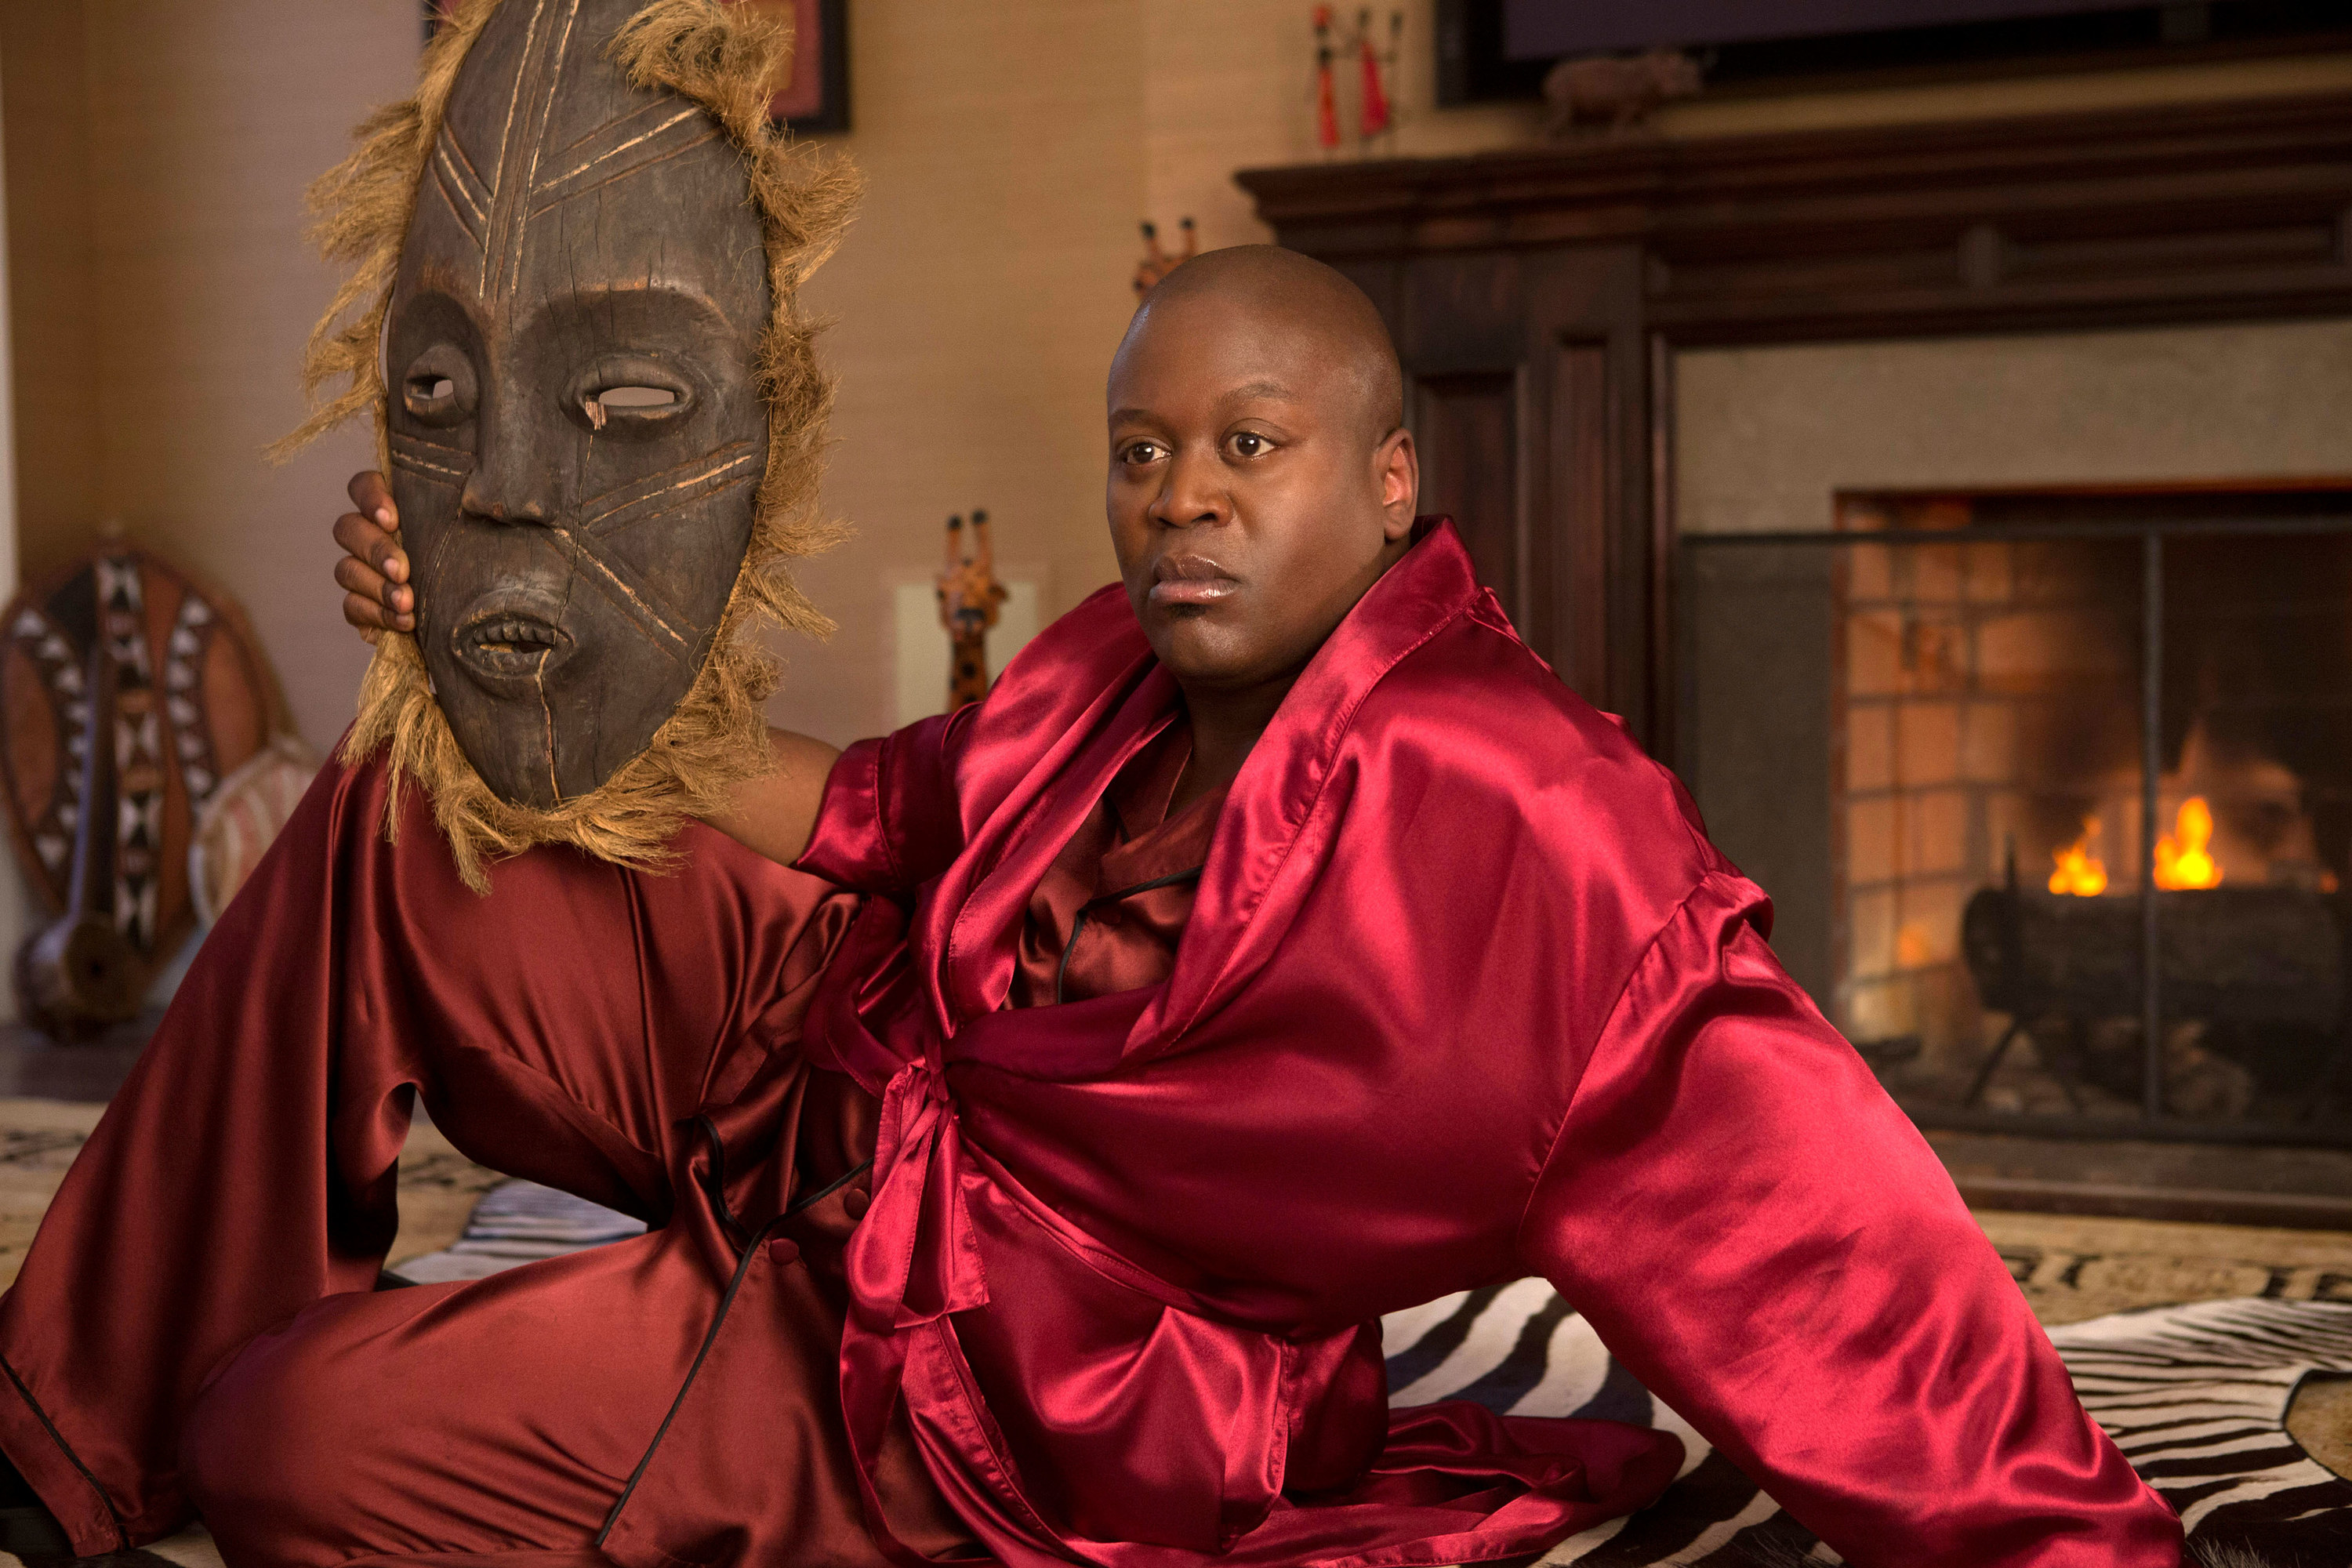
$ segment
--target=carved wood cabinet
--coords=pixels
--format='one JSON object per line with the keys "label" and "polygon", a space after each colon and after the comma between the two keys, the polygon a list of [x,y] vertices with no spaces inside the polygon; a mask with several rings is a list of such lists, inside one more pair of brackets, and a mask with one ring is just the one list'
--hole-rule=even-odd
{"label": "carved wood cabinet", "polygon": [[2352,314],[2352,95],[2334,95],[1676,142],[1633,138],[1464,158],[1261,169],[1237,175],[1282,244],[1329,261],[1364,287],[1389,320],[1408,374],[1408,414],[1423,458],[1423,510],[1454,514],[1479,568],[1528,640],[1580,694],[1619,713],[1662,754],[1672,733],[1673,362],[1683,348]]}

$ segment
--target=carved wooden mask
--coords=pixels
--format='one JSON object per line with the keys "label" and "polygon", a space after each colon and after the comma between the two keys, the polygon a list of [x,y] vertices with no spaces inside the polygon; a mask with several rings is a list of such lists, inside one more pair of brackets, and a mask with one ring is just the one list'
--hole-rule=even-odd
{"label": "carved wooden mask", "polygon": [[686,98],[632,87],[604,55],[609,39],[643,0],[505,0],[463,61],[403,249],[384,337],[392,478],[418,597],[418,642],[439,703],[464,753],[493,793],[541,810],[589,793],[646,747],[703,666],[744,561],[769,445],[756,354],[772,305],[761,234],[740,156],[709,113]]}

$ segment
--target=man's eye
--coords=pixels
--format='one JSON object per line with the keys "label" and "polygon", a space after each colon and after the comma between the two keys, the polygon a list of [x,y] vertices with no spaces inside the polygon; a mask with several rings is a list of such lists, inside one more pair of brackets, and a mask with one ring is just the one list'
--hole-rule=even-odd
{"label": "man's eye", "polygon": [[1136,442],[1127,447],[1124,456],[1126,461],[1131,464],[1143,464],[1156,460],[1163,451],[1155,442]]}
{"label": "man's eye", "polygon": [[1263,437],[1255,433],[1244,432],[1233,437],[1232,445],[1236,455],[1244,458],[1255,458],[1270,448],[1270,443]]}

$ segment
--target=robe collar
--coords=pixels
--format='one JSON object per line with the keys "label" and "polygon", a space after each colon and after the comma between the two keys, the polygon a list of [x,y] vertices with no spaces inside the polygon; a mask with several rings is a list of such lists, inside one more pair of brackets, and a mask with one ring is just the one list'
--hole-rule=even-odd
{"label": "robe collar", "polygon": [[[1234,781],[1210,847],[1193,911],[1170,980],[1139,994],[1005,1014],[1022,921],[1033,889],[1120,769],[1175,717],[1181,698],[1172,677],[1152,658],[1122,595],[1108,589],[1072,614],[1103,622],[1075,658],[1021,672],[993,740],[982,747],[1020,745],[1034,762],[980,821],[968,824],[967,849],[927,893],[916,917],[915,951],[950,1058],[1035,1062],[1013,1037],[1031,1034],[1032,1014],[1084,1008],[1096,1027],[1125,1024],[1117,1058],[1088,1051],[1098,1069],[1160,1055],[1268,963],[1337,827],[1306,834],[1360,705],[1391,668],[1483,599],[1467,553],[1449,520],[1422,519],[1412,546],[1364,595],[1307,665]],[[1043,749],[1018,721],[1025,707],[1059,701],[1067,730]]]}

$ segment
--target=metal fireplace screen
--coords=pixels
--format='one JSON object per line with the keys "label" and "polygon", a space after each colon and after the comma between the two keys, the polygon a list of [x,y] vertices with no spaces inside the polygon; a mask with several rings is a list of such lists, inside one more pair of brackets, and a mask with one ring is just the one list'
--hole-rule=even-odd
{"label": "metal fireplace screen", "polygon": [[1721,845],[1775,897],[1780,956],[1924,1125],[2328,1143],[2352,1142],[2341,1113],[2352,1089],[2352,978],[2346,975],[2352,888],[2352,495],[2326,489],[2205,495],[1852,496],[1841,501],[1834,532],[1686,538],[1679,574],[1680,723],[1677,757]]}

